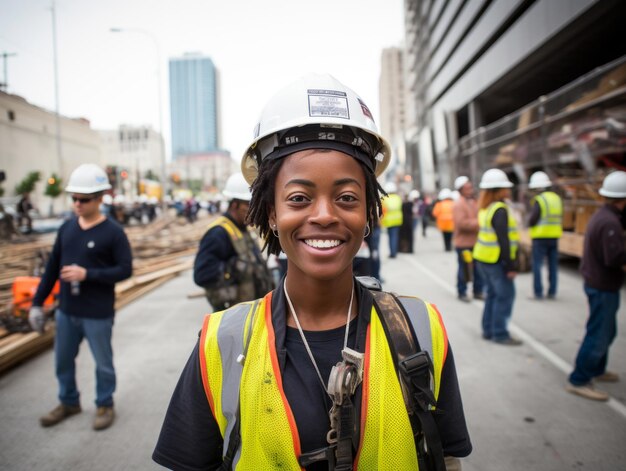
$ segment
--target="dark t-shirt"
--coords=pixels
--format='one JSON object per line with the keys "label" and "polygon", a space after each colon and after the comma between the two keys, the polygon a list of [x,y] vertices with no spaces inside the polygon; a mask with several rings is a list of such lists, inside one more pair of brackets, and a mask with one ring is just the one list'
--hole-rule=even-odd
{"label": "dark t-shirt", "polygon": [[[216,470],[222,462],[223,443],[218,426],[212,414],[202,383],[199,356],[199,346],[196,345],[174,391],[153,456],[156,462],[171,469],[180,470]],[[297,329],[286,327],[285,297],[281,288],[274,291],[272,313],[278,358],[283,378],[284,389],[298,426],[302,451],[307,452],[327,446],[326,435],[330,427],[328,413],[332,403],[324,391]],[[461,457],[468,455],[472,449],[465,421],[452,351],[450,348],[442,372],[438,409],[434,417],[439,429],[445,455]],[[323,332],[304,332],[321,374],[326,381],[333,366],[341,359],[346,326]],[[359,304],[359,316],[350,323],[348,346],[359,351],[364,351],[366,332],[372,304],[372,295],[357,283],[357,297]],[[328,470],[325,462],[307,467],[307,471],[317,471]],[[359,386],[353,403],[360,404],[362,390]]]}

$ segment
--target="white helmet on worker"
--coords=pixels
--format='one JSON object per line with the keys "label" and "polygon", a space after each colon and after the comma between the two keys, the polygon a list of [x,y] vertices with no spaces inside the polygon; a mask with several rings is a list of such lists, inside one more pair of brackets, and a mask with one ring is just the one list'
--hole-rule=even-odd
{"label": "white helmet on worker", "polygon": [[364,101],[353,91],[328,74],[309,74],[299,79],[276,94],[266,105],[254,130],[254,138],[252,143],[244,153],[241,165],[242,172],[248,183],[252,184],[258,173],[258,168],[262,161],[278,159],[302,150],[313,149],[333,149],[349,155],[363,163],[378,177],[388,165],[391,155],[391,148],[385,139],[379,134],[371,113]]}
{"label": "white helmet on worker", "polygon": [[79,166],[71,173],[68,184],[64,190],[69,193],[91,194],[111,189],[107,174],[102,168],[95,164],[87,163]]}
{"label": "white helmet on worker", "polygon": [[439,191],[438,198],[440,200],[451,199],[452,197],[452,191],[448,188],[444,188]]}
{"label": "white helmet on worker", "polygon": [[455,190],[460,190],[465,184],[469,182],[469,178],[466,176],[460,176],[455,179],[454,186]]}
{"label": "white helmet on worker", "polygon": [[250,189],[250,186],[240,171],[229,176],[224,187],[223,194],[228,200],[233,200],[250,201],[252,196]]}
{"label": "white helmet on worker", "polygon": [[605,197],[617,199],[626,198],[626,172],[622,171],[614,171],[604,178],[602,186],[599,191],[599,194]]}
{"label": "white helmet on worker", "polygon": [[552,182],[546,173],[542,171],[537,171],[532,174],[529,180],[528,189],[534,189],[547,188],[552,186]]}
{"label": "white helmet on worker", "polygon": [[385,183],[384,188],[385,193],[389,194],[396,193],[397,193],[398,189],[396,183],[392,181],[390,181]]}
{"label": "white helmet on worker", "polygon": [[513,183],[509,180],[505,172],[501,170],[496,168],[492,168],[485,171],[481,179],[479,186],[480,189],[492,189],[509,188],[513,187]]}
{"label": "white helmet on worker", "polygon": [[110,205],[113,204],[113,197],[109,194],[107,193],[103,195],[102,203],[106,205]]}
{"label": "white helmet on worker", "polygon": [[413,201],[419,198],[420,197],[420,193],[418,190],[414,189],[410,191],[408,197],[409,195],[409,200]]}

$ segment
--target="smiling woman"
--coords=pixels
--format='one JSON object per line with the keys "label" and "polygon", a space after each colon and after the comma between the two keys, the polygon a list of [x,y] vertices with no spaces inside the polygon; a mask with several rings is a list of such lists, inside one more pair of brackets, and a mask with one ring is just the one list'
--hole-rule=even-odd
{"label": "smiling woman", "polygon": [[[291,470],[458,469],[458,458],[471,452],[452,353],[440,315],[434,306],[415,298],[392,296],[381,292],[376,280],[363,281],[354,277],[352,263],[368,231],[376,225],[381,212],[381,188],[376,179],[389,163],[390,149],[384,138],[378,134],[369,109],[356,93],[328,75],[308,75],[272,97],[262,114],[253,140],[242,160],[242,170],[253,191],[247,220],[258,229],[270,254],[286,253],[288,269],[278,288],[263,298],[206,316],[199,343],[189,361],[171,401],[153,458],[162,465],[178,469],[287,469]],[[402,333],[395,332],[389,319],[398,313],[406,327]],[[400,341],[416,344],[419,339],[419,348],[402,358]],[[407,409],[403,389],[411,392],[406,398],[412,412]]]}

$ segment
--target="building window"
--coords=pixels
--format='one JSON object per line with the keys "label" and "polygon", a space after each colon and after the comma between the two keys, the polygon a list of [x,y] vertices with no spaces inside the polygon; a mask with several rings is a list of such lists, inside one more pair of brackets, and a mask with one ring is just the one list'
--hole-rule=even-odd
{"label": "building window", "polygon": [[13,110],[9,110],[8,109],[7,114],[9,121],[14,121],[15,119],[15,114]]}

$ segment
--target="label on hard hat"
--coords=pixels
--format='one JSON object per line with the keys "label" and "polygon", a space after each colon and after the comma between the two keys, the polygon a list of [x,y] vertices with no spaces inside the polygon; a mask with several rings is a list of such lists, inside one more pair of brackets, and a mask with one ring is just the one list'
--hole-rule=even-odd
{"label": "label on hard hat", "polygon": [[309,117],[329,117],[350,119],[347,94],[343,92],[331,90],[308,89],[309,111]]}

